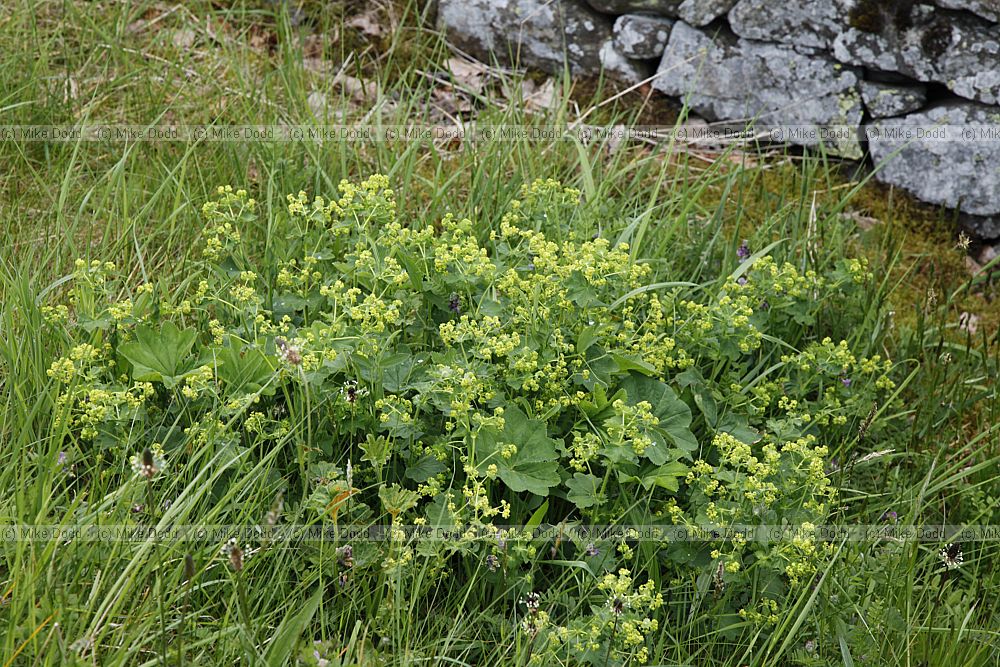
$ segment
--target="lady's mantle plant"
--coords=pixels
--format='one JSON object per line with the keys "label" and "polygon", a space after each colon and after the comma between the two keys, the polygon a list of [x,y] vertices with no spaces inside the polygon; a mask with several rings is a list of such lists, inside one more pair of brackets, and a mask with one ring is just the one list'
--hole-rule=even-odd
{"label": "lady's mantle plant", "polygon": [[[355,545],[342,581],[380,570],[398,585],[416,558],[442,571],[449,558],[475,556],[498,578],[539,557],[539,541],[503,526],[523,524],[541,507],[546,521],[655,525],[816,524],[826,520],[834,492],[825,471],[829,441],[846,439],[893,388],[887,361],[856,357],[847,344],[812,336],[810,329],[824,303],[862,298],[869,272],[858,260],[843,260],[823,276],[741,249],[741,263],[714,283],[695,287],[655,273],[625,246],[602,239],[554,241],[545,226],[576,206],[580,194],[550,181],[531,184],[492,231],[454,216],[430,222],[400,219],[386,177],[374,176],[359,185],[342,182],[336,200],[289,195],[287,210],[265,222],[247,193],[225,188],[203,209],[208,228],[201,262],[186,285],[141,284],[125,300],[114,297],[127,287],[113,265],[79,263],[68,307],[48,307],[49,322],[66,330],[69,351],[49,371],[59,388],[58,410],[75,460],[95,454],[121,462],[157,442],[176,471],[197,448],[235,448],[247,465],[279,450],[277,474],[299,516],[330,523],[374,521],[379,506],[396,526],[424,523],[498,535],[488,545],[465,538],[446,543],[415,543],[396,527],[387,545]],[[633,585],[635,542],[565,541],[544,549],[592,563],[599,581],[591,594],[611,599],[594,618],[595,628],[559,624],[558,610],[549,608],[534,649],[601,654],[607,647],[642,658],[645,633],[656,630],[662,602],[646,583]],[[827,551],[806,538],[778,543],[661,544],[655,554],[667,565],[713,572],[720,588],[758,569],[774,579],[772,590],[808,583]],[[790,325],[805,333],[800,350],[779,340]],[[249,250],[263,227],[268,230],[263,252]],[[734,598],[732,605],[756,611],[761,601]],[[526,590],[545,573],[536,567],[524,582]]]}

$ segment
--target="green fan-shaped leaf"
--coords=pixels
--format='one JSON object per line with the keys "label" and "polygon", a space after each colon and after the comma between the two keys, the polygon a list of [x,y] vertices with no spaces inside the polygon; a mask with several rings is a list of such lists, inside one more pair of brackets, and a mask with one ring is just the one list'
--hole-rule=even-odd
{"label": "green fan-shaped leaf", "polygon": [[631,406],[646,400],[651,405],[653,414],[661,420],[650,436],[657,445],[647,449],[646,456],[657,465],[665,464],[668,459],[664,438],[679,449],[689,453],[697,449],[698,443],[690,429],[692,414],[690,407],[666,384],[658,380],[633,373],[621,383],[627,394],[627,401]]}
{"label": "green fan-shaped leaf", "polygon": [[[505,428],[499,433],[484,431],[480,440],[482,455],[477,452],[477,458],[483,471],[491,464],[497,465],[499,478],[514,492],[528,492],[542,496],[547,495],[549,489],[561,483],[555,442],[546,436],[546,424],[542,421],[528,418],[518,407],[510,406],[504,412]],[[505,445],[514,445],[517,451],[508,457],[503,456]]]}
{"label": "green fan-shaped leaf", "polygon": [[173,323],[168,321],[163,323],[158,331],[147,324],[137,328],[135,339],[120,346],[118,351],[133,365],[133,379],[141,381],[159,381],[169,388],[175,386],[182,375],[193,368],[190,354],[198,333],[193,329],[180,329]]}

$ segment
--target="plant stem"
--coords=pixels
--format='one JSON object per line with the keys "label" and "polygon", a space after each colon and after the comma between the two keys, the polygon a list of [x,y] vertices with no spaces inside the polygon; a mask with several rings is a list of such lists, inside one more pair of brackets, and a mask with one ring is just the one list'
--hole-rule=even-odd
{"label": "plant stem", "polygon": [[249,608],[246,590],[246,585],[242,572],[236,572],[236,578],[239,610],[244,629],[244,635],[252,638],[254,646],[256,643],[256,637],[251,634]]}
{"label": "plant stem", "polygon": [[146,478],[146,502],[153,531],[153,548],[155,559],[156,574],[154,592],[156,596],[160,622],[160,647],[159,662],[163,665],[167,653],[166,622],[166,614],[164,604],[164,594],[161,577],[162,562],[156,530],[157,525],[154,499],[151,476]]}
{"label": "plant stem", "polygon": [[617,628],[618,618],[618,614],[615,614],[615,620],[613,626],[613,630],[610,637],[607,649],[604,663],[605,667],[607,667],[609,663],[611,648],[616,634]]}

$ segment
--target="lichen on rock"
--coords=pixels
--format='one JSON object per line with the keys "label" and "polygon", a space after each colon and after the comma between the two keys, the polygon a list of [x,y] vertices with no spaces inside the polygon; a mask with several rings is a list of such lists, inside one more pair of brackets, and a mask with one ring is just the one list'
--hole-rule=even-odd
{"label": "lichen on rock", "polygon": [[684,0],[587,0],[591,7],[600,12],[615,15],[630,13],[646,13],[657,14],[672,17],[679,17],[678,9]]}
{"label": "lichen on rock", "polygon": [[973,16],[955,15],[943,16],[930,6],[915,6],[912,15],[912,26],[904,30],[889,25],[876,33],[850,26],[833,40],[833,52],[838,60],[884,71],[898,72],[923,82],[941,82],[956,94],[967,99],[992,104],[1000,102],[1000,30]]}
{"label": "lichen on rock", "polygon": [[612,20],[575,0],[510,0],[502,3],[491,0],[439,0],[437,24],[455,45],[487,62],[497,61],[504,64],[517,64],[556,73],[562,72],[565,64],[573,74],[595,75],[602,72],[627,82],[637,82],[646,76],[643,67],[617,52],[612,40]]}
{"label": "lichen on rock", "polygon": [[740,0],[729,13],[729,21],[735,34],[749,39],[773,41],[818,48],[829,48],[837,34],[844,30],[848,15],[853,5],[853,0],[785,0],[781,3],[770,0]]}
{"label": "lichen on rock", "polygon": [[[857,87],[860,78],[858,70],[843,66],[817,50],[738,38],[730,33],[720,32],[713,38],[681,21],[675,25],[653,86],[666,94],[681,97],[698,113],[710,119],[756,120],[759,125],[795,126],[808,128],[833,125],[857,129],[862,120],[862,106]],[[825,143],[827,149],[846,157],[861,158],[861,148],[853,134],[850,138]],[[793,142],[805,145],[818,145],[804,135]]]}
{"label": "lichen on rock", "polygon": [[865,106],[872,118],[885,118],[903,115],[920,109],[926,102],[927,96],[926,87],[918,85],[897,85],[863,80],[860,84],[860,92]]}
{"label": "lichen on rock", "polygon": [[672,19],[658,16],[634,14],[627,14],[617,18],[613,29],[615,46],[622,55],[634,59],[655,59],[661,57],[669,38],[674,23]]}
{"label": "lichen on rock", "polygon": [[878,180],[899,187],[928,202],[962,210],[970,215],[1000,218],[1000,108],[965,102],[951,102],[926,111],[914,113],[898,118],[879,120],[868,126],[869,146],[873,160],[881,166],[875,175]]}

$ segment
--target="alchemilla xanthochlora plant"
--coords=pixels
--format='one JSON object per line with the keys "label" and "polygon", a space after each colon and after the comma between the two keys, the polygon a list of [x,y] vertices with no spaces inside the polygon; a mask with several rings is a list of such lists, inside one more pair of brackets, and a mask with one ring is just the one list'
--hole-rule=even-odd
{"label": "alchemilla xanthochlora plant", "polygon": [[[262,473],[261,493],[284,495],[274,512],[301,524],[389,526],[388,541],[341,542],[329,549],[300,546],[300,567],[320,565],[338,573],[343,591],[366,589],[374,602],[364,611],[376,626],[388,624],[392,600],[425,592],[462,561],[511,598],[508,617],[519,629],[527,656],[597,663],[650,659],[649,641],[665,623],[671,588],[696,575],[727,597],[728,613],[759,633],[778,623],[775,600],[811,584],[830,556],[829,544],[811,540],[652,543],[626,531],[613,539],[581,539],[573,525],[700,527],[765,524],[807,528],[827,521],[836,498],[828,473],[830,441],[844,442],[894,390],[889,361],[857,355],[846,342],[806,337],[797,347],[781,341],[790,325],[807,332],[824,304],[860,301],[871,275],[861,260],[840,260],[821,276],[742,247],[736,264],[712,284],[695,286],[655,272],[626,246],[601,237],[556,242],[547,237],[545,223],[578,205],[579,193],[548,180],[531,184],[492,231],[457,217],[433,221],[401,220],[387,178],[375,175],[359,185],[343,182],[335,199],[289,195],[287,209],[266,222],[246,192],[225,188],[203,208],[208,230],[200,264],[182,285],[132,284],[111,264],[80,262],[72,280],[71,307],[47,307],[49,325],[66,332],[69,352],[48,371],[59,386],[57,409],[71,461],[99,455],[109,474],[129,475],[128,460],[144,452],[168,484],[199,453],[203,460],[232,460],[234,474]],[[545,595],[553,562],[580,564],[579,598]],[[210,520],[238,522],[240,499],[227,497],[225,476],[216,481]],[[567,539],[541,541],[523,526],[542,522],[565,525]],[[421,525],[454,529],[454,540],[419,540],[404,528]],[[249,574],[267,546],[239,549]],[[269,229],[264,252],[251,251],[248,236]],[[307,650],[306,661],[323,659],[318,648]],[[739,591],[767,591],[755,600]]]}

